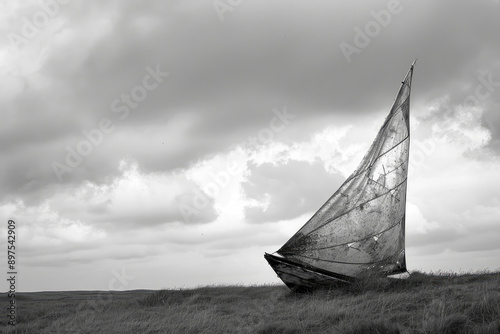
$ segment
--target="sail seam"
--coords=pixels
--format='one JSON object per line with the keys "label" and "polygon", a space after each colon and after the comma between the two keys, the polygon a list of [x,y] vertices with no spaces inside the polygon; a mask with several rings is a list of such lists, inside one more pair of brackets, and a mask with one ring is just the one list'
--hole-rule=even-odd
{"label": "sail seam", "polygon": [[[393,169],[383,174],[385,176],[386,176],[392,173],[397,170],[402,166],[409,160],[407,159]],[[369,180],[368,178],[368,182],[372,182],[389,191],[391,191],[392,190],[388,188],[384,185],[386,184],[382,184],[375,180],[370,178]],[[399,201],[393,194],[390,195]]]}
{"label": "sail seam", "polygon": [[408,162],[410,160],[408,159],[405,160],[400,164],[393,169],[387,172],[386,175],[388,175],[397,170],[402,166]]}
{"label": "sail seam", "polygon": [[[388,153],[404,142],[405,140],[409,138],[409,135],[408,135],[396,144],[393,146],[388,150],[383,153],[382,153],[375,159],[377,160],[384,155]],[[370,167],[369,168],[374,164],[372,163]]]}
{"label": "sail seam", "polygon": [[312,230],[308,233],[305,235],[309,235],[314,232],[323,227],[334,220],[335,220],[343,216],[357,208],[362,205],[372,201],[380,197],[385,195],[391,191],[399,187],[405,182],[406,182],[407,178],[406,177],[403,181],[394,187],[383,193],[354,207],[343,213],[332,218],[326,220],[325,223]]}
{"label": "sail seam", "polygon": [[[408,92],[408,95],[402,103],[396,108],[394,108],[394,103],[389,114],[385,120],[382,126],[382,128],[386,127],[387,123],[402,110],[401,108],[405,102],[409,99],[410,95],[410,89]],[[397,97],[396,95],[396,100],[393,102],[396,103],[397,99]],[[399,91],[398,94],[399,96]],[[394,109],[394,113],[393,111]]]}
{"label": "sail seam", "polygon": [[410,95],[410,86],[408,86],[408,94],[402,103],[400,104],[399,105],[395,110],[401,109],[401,108],[406,102],[409,99]]}
{"label": "sail seam", "polygon": [[[345,262],[339,261],[329,260],[318,258],[316,259],[308,256],[302,255],[293,255],[297,257],[302,257],[319,261],[334,263],[344,264],[355,265],[367,265],[374,264],[386,261],[389,259],[393,258],[395,256],[394,254],[392,255],[380,260],[372,262],[362,263]],[[396,255],[402,252],[399,249],[397,253],[396,251]]]}
{"label": "sail seam", "polygon": [[394,149],[398,146],[402,144],[405,140],[409,138],[409,135],[406,136],[406,137],[399,142],[393,146],[388,150],[376,157],[374,160],[369,166],[355,174],[355,175],[350,178],[353,179],[364,173],[364,172],[372,167],[374,163],[378,161],[379,157],[380,158]]}
{"label": "sail seam", "polygon": [[364,238],[344,243],[331,246],[324,247],[318,248],[309,248],[306,250],[317,250],[333,248],[346,245],[351,243],[358,242],[369,239],[386,232],[394,228],[400,224],[403,220],[405,216],[403,213],[403,217],[395,224],[384,230],[377,233],[372,234]]}

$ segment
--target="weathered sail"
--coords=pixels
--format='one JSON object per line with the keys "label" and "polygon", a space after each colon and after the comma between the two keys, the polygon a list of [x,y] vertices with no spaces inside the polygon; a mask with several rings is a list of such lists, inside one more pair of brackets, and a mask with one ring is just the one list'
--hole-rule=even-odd
{"label": "weathered sail", "polygon": [[406,271],[405,254],[405,211],[410,134],[409,129],[409,114],[411,82],[413,71],[413,63],[404,80],[389,114],[369,150],[355,171],[309,221],[279,249],[278,253],[288,260],[314,268],[351,277],[358,277],[366,271],[392,274]]}

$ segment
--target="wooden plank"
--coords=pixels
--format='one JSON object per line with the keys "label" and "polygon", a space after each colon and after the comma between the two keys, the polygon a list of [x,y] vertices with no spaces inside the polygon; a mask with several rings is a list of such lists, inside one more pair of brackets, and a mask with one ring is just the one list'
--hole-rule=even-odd
{"label": "wooden plank", "polygon": [[326,289],[333,288],[352,283],[355,278],[333,273],[329,273],[291,261],[287,259],[265,253],[265,258],[281,280],[294,292],[307,292],[318,289]]}

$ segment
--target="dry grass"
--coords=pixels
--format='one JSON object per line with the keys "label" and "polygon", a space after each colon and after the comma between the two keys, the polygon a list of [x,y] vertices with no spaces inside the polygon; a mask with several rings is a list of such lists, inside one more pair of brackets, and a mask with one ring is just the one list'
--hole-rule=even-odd
{"label": "dry grass", "polygon": [[[95,292],[29,293],[18,296],[18,324],[15,328],[6,326],[5,316],[0,321],[0,330],[4,333],[256,333],[264,334],[281,333],[385,333],[500,333],[500,273],[452,274],[448,273],[428,274],[415,272],[407,279],[367,278],[345,288],[327,291],[317,291],[311,294],[294,294],[282,285],[260,286],[217,286],[183,290],[104,292],[100,296]],[[2,310],[6,304],[6,295],[2,294]]]}

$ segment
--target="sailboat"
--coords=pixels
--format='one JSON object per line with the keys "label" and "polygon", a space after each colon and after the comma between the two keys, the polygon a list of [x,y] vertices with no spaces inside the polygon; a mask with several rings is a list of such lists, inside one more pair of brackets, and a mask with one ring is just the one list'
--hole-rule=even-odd
{"label": "sailboat", "polygon": [[407,272],[405,253],[405,215],[407,180],[409,161],[410,127],[409,121],[411,84],[415,60],[411,65],[404,79],[389,113],[371,146],[357,168],[340,187],[306,223],[278,250],[272,254],[265,253],[265,258],[281,280],[293,291],[298,292],[310,291],[320,288],[331,288],[352,283],[358,278],[369,275],[379,275],[386,276]]}

